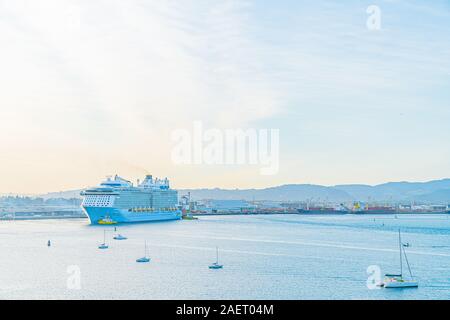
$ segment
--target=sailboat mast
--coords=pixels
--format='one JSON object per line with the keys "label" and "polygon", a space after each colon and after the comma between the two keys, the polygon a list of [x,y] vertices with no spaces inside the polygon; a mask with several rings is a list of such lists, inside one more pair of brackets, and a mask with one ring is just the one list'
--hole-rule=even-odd
{"label": "sailboat mast", "polygon": [[400,228],[399,230],[399,245],[400,261],[400,276],[402,277],[403,272],[402,269],[403,268],[402,263],[402,248],[401,237]]}
{"label": "sailboat mast", "polygon": [[405,256],[405,258],[409,272],[409,273],[411,277],[411,278],[415,278],[414,277],[412,273],[408,259],[406,253],[405,249],[403,247],[403,252]]}
{"label": "sailboat mast", "polygon": [[216,247],[216,262],[218,265],[218,247]]}

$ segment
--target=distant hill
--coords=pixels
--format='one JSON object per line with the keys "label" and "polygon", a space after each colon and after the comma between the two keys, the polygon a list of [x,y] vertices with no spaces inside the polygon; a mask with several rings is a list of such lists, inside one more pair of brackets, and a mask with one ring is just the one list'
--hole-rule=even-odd
{"label": "distant hill", "polygon": [[425,203],[441,203],[450,205],[450,194],[450,189],[442,189],[433,192],[422,195],[416,197],[417,201]]}
{"label": "distant hill", "polygon": [[[444,190],[450,191],[450,179],[444,179],[420,183],[414,182],[392,182],[374,186],[362,185],[343,185],[335,186],[335,188],[346,192],[355,199],[360,200],[383,201],[420,201],[431,202],[436,201],[444,203],[450,203],[449,193]],[[439,191],[438,195],[432,195]]]}
{"label": "distant hill", "polygon": [[[282,201],[305,201],[309,200],[317,202],[323,201],[334,202],[364,201],[379,202],[407,202],[414,201],[422,203],[450,204],[450,179],[445,179],[426,182],[391,182],[373,186],[360,184],[348,185],[338,185],[329,187],[325,186],[308,184],[292,184],[260,189],[222,189],[218,188],[208,189],[179,189],[179,195],[183,195],[191,192],[192,199],[197,200],[203,199],[226,200],[246,200],[250,201],[255,200]],[[79,194],[81,190],[70,190],[72,191],[55,192],[39,196],[45,199],[52,198],[80,198]]]}
{"label": "distant hill", "polygon": [[403,182],[392,182],[374,186],[366,185],[340,185],[329,187],[317,185],[303,184],[297,184],[285,185],[261,189],[193,189],[179,190],[180,194],[185,194],[190,191],[192,199],[231,199],[254,200],[289,201],[305,201],[309,200],[317,202],[323,201],[334,202],[362,201],[381,202],[409,202],[414,201],[426,203],[450,204],[450,179],[445,179],[421,183]]}
{"label": "distant hill", "polygon": [[292,184],[290,185],[284,185],[276,187],[272,187],[263,189],[237,189],[233,190],[221,189],[201,189],[179,190],[179,193],[184,194],[191,191],[191,197],[194,199],[221,199],[225,200],[229,199],[252,200],[292,201],[302,201],[313,198],[320,198],[323,200],[328,199],[328,201],[350,201],[353,199],[349,194],[344,191],[336,189],[332,187],[328,187],[317,185],[312,185]]}

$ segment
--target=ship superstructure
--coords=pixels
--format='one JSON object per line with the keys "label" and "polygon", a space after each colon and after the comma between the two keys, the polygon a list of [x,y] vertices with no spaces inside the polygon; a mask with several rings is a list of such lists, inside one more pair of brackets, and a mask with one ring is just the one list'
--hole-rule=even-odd
{"label": "ship superstructure", "polygon": [[109,224],[125,222],[141,222],[150,221],[173,220],[181,219],[181,212],[177,206],[178,202],[177,191],[170,188],[168,179],[153,179],[152,175],[147,175],[142,183],[137,182],[136,187],[129,181],[116,175],[113,177],[109,177],[97,187],[86,189],[80,193],[84,198],[81,205],[84,211],[88,216],[92,224]]}

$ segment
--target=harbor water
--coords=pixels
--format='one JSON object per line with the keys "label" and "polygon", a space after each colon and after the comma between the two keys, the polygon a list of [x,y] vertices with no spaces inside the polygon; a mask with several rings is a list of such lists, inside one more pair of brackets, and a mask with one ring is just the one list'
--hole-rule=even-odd
{"label": "harbor water", "polygon": [[[0,299],[450,299],[450,217],[444,215],[313,215],[208,216],[193,220],[118,225],[116,231],[129,239],[121,241],[113,240],[115,226],[91,226],[86,219],[23,221],[0,221]],[[409,244],[406,250],[413,274],[419,282],[419,289],[384,289],[368,287],[369,270],[378,270],[382,273],[399,273],[398,231],[401,227],[403,242]],[[225,266],[220,271],[207,268],[216,258],[216,245],[219,249],[219,262]],[[144,242],[146,240],[150,263],[138,264],[136,260],[144,255]],[[109,249],[99,250],[98,245],[103,242],[104,230]]]}

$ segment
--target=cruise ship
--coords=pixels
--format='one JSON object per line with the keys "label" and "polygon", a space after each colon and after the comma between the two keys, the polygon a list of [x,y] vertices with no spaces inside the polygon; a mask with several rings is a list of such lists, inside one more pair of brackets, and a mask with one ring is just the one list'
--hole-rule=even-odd
{"label": "cruise ship", "polygon": [[113,177],[109,177],[97,187],[87,189],[82,191],[83,201],[81,205],[82,209],[89,217],[91,224],[108,224],[170,220],[176,220],[181,219],[182,212],[177,206],[178,202],[177,191],[170,188],[168,179],[153,179],[152,175],[147,175],[143,181],[135,186],[129,181],[128,181],[116,175]]}

